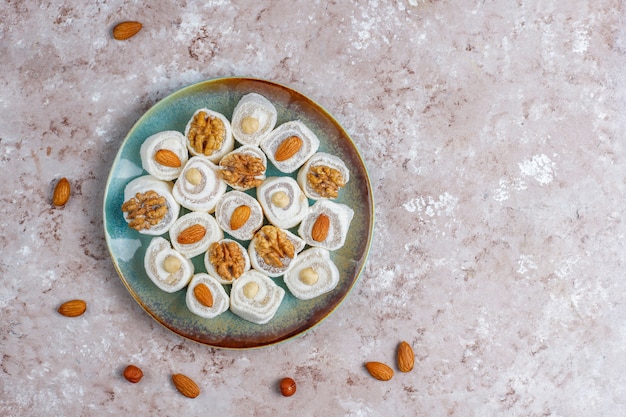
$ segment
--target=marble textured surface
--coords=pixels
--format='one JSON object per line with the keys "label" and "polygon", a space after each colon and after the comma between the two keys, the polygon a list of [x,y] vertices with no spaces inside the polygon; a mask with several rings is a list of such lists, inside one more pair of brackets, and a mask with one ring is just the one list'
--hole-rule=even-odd
{"label": "marble textured surface", "polygon": [[[626,127],[626,13],[619,0],[479,0],[227,1],[172,0],[26,1],[6,0],[0,18],[0,186],[2,245],[0,307],[0,415],[9,416],[185,415],[448,416],[621,416],[626,408],[626,293],[625,267]],[[200,80],[233,75],[270,79],[299,90],[327,108],[351,134],[369,167],[377,208],[374,241],[367,266],[353,293],[332,316],[306,335],[276,346],[248,351],[217,350],[183,339],[154,322],[134,301],[115,274],[102,234],[102,193],[109,167],[126,132],[151,105],[175,90]],[[382,383],[368,376],[363,363],[374,360],[393,364],[396,346],[403,339],[415,348],[415,370]],[[192,401],[175,392],[169,377],[180,371],[199,383],[203,393]],[[58,210],[49,204],[53,183],[65,175],[74,187],[69,204]],[[145,28],[128,42],[115,41],[110,34],[114,24],[123,20],[140,20]],[[59,303],[71,298],[87,299],[88,312],[71,320],[55,313]],[[119,376],[128,362],[141,366],[146,376],[133,386]],[[297,395],[284,399],[276,390],[282,376],[292,376],[298,383]]]}

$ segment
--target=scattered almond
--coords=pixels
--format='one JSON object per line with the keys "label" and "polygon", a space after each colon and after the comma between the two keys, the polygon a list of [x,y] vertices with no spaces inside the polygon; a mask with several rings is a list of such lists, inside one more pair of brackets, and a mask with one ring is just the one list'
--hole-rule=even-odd
{"label": "scattered almond", "polygon": [[278,147],[275,153],[275,160],[280,162],[285,161],[295,155],[299,151],[302,146],[303,142],[301,138],[297,136],[290,136],[282,141]]}
{"label": "scattered almond", "polygon": [[71,188],[68,180],[64,177],[59,180],[55,187],[53,192],[52,203],[56,206],[62,206],[66,204],[70,197]]}
{"label": "scattered almond", "polygon": [[205,236],[206,232],[205,227],[199,224],[195,224],[185,229],[178,235],[177,239],[178,243],[183,244],[192,244],[197,242],[201,240]]}
{"label": "scattered almond", "polygon": [[330,220],[328,216],[324,214],[320,214],[313,225],[311,232],[311,236],[313,240],[317,242],[321,242],[325,240],[328,234],[330,225]]}
{"label": "scattered almond", "polygon": [[394,373],[392,369],[387,365],[383,363],[379,362],[368,362],[365,366],[370,374],[375,378],[382,381],[387,381],[392,378]]}
{"label": "scattered almond", "polygon": [[118,24],[114,27],[113,32],[113,37],[117,40],[126,40],[134,36],[142,29],[142,25],[140,22],[132,21],[126,21]]}
{"label": "scattered almond", "polygon": [[236,230],[242,227],[248,220],[251,214],[251,208],[246,205],[239,205],[233,212],[230,219],[230,226],[232,230]]}
{"label": "scattered almond", "polygon": [[398,346],[397,355],[397,361],[398,369],[402,372],[409,372],[413,369],[414,365],[414,353],[412,348],[406,341],[402,341]]}
{"label": "scattered almond", "polygon": [[200,390],[197,384],[190,378],[183,374],[172,374],[172,380],[174,385],[179,392],[183,395],[190,398],[195,398],[200,394]]}
{"label": "scattered almond", "polygon": [[82,300],[74,299],[76,300],[71,300],[64,303],[60,306],[57,311],[62,315],[68,317],[76,317],[82,315],[86,310],[86,302]]}
{"label": "scattered almond", "polygon": [[156,162],[164,166],[175,168],[179,168],[181,165],[181,161],[179,157],[172,151],[167,149],[159,149],[155,154],[154,158]]}
{"label": "scattered almond", "polygon": [[205,283],[200,283],[194,287],[193,291],[196,298],[201,304],[209,308],[213,306],[213,297],[211,291]]}
{"label": "scattered almond", "polygon": [[143,377],[143,373],[141,369],[134,365],[128,365],[124,370],[123,375],[125,379],[132,383],[136,383],[140,381]]}

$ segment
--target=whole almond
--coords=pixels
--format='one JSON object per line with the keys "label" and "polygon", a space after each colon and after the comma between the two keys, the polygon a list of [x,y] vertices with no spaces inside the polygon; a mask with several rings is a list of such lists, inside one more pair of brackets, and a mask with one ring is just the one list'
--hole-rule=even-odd
{"label": "whole almond", "polygon": [[413,369],[414,365],[414,353],[412,348],[406,341],[402,341],[398,346],[397,355],[397,361],[398,369],[402,372],[409,372]]}
{"label": "whole almond", "polygon": [[179,392],[183,395],[190,398],[195,398],[200,394],[200,390],[197,384],[190,378],[183,374],[172,374],[172,380],[174,385]]}
{"label": "whole almond", "polygon": [[324,214],[320,214],[313,225],[311,232],[311,236],[313,240],[317,242],[321,242],[325,240],[328,234],[330,225],[330,220],[328,216]]}
{"label": "whole almond", "polygon": [[205,236],[206,232],[206,228],[199,224],[195,224],[185,229],[178,235],[177,239],[178,243],[183,244],[192,244],[197,242],[201,240]]}
{"label": "whole almond", "polygon": [[230,219],[230,226],[232,230],[236,230],[243,226],[248,220],[251,214],[251,208],[246,205],[239,205],[233,212]]}
{"label": "whole almond", "polygon": [[86,302],[82,300],[77,299],[71,300],[66,302],[59,306],[57,311],[62,315],[68,317],[76,317],[82,315],[86,310]]}
{"label": "whole almond", "polygon": [[201,304],[209,308],[213,306],[213,297],[211,291],[205,283],[200,283],[194,287],[193,291],[196,298]]}
{"label": "whole almond", "polygon": [[392,369],[387,365],[383,363],[379,362],[368,362],[365,366],[370,374],[375,378],[382,381],[388,381],[393,377],[394,373]]}
{"label": "whole almond", "polygon": [[118,24],[114,27],[113,32],[113,37],[117,40],[125,40],[130,38],[137,34],[142,28],[142,23],[135,21],[126,21]]}
{"label": "whole almond", "polygon": [[56,206],[62,206],[66,204],[70,197],[71,188],[68,180],[64,177],[59,180],[54,189],[52,199],[52,203]]}
{"label": "whole almond", "polygon": [[141,369],[134,365],[128,365],[124,370],[123,375],[128,381],[132,383],[136,383],[140,381],[143,377],[143,373]]}
{"label": "whole almond", "polygon": [[303,142],[301,138],[297,136],[290,136],[282,141],[278,147],[275,153],[275,160],[280,162],[285,161],[295,155],[299,151],[302,146]]}
{"label": "whole almond", "polygon": [[154,158],[156,162],[167,167],[178,168],[181,166],[181,161],[179,157],[172,151],[167,149],[159,149],[155,154]]}

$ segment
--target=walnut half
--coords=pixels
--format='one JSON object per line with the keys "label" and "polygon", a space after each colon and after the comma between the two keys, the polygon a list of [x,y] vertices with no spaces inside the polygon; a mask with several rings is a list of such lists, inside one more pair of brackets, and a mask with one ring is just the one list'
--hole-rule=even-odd
{"label": "walnut half", "polygon": [[282,259],[287,258],[294,258],[295,254],[295,249],[293,244],[288,238],[284,231],[274,226],[266,225],[261,228],[254,236],[253,241],[257,254],[262,257],[266,264],[274,267],[281,268],[284,266]]}
{"label": "walnut half", "polygon": [[166,203],[166,199],[153,190],[150,190],[144,193],[138,193],[122,204],[122,211],[127,213],[127,219],[130,219],[128,226],[138,231],[148,229],[157,224],[164,218],[168,210]]}
{"label": "walnut half", "polygon": [[245,266],[245,261],[239,246],[234,242],[213,242],[209,249],[209,259],[211,263],[220,277],[227,281],[232,281],[238,278],[243,274]]}
{"label": "walnut half", "polygon": [[336,198],[340,189],[345,186],[346,182],[339,170],[324,165],[311,166],[307,174],[307,181],[313,190],[322,197],[327,198]]}
{"label": "walnut half", "polygon": [[230,186],[238,186],[244,188],[251,188],[256,187],[263,182],[263,176],[266,170],[266,167],[261,159],[252,155],[241,153],[231,153],[220,160],[220,175]]}

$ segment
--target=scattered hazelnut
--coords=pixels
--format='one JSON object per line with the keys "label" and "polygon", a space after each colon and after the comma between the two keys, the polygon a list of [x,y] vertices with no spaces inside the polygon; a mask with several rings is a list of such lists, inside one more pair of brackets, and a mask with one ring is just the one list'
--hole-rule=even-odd
{"label": "scattered hazelnut", "polygon": [[143,377],[143,373],[141,369],[134,365],[128,365],[124,370],[123,375],[128,381],[132,383],[136,383],[140,381]]}
{"label": "scattered hazelnut", "polygon": [[288,378],[283,378],[280,382],[280,390],[282,395],[286,397],[292,396],[296,391],[296,382],[291,378],[286,377]]}
{"label": "scattered hazelnut", "polygon": [[244,134],[252,134],[259,130],[259,120],[251,116],[246,116],[248,117],[243,118],[241,122],[241,128]]}
{"label": "scattered hazelnut", "polygon": [[165,258],[163,262],[163,266],[166,271],[170,273],[173,273],[179,270],[181,266],[181,262],[177,257],[170,255]]}

